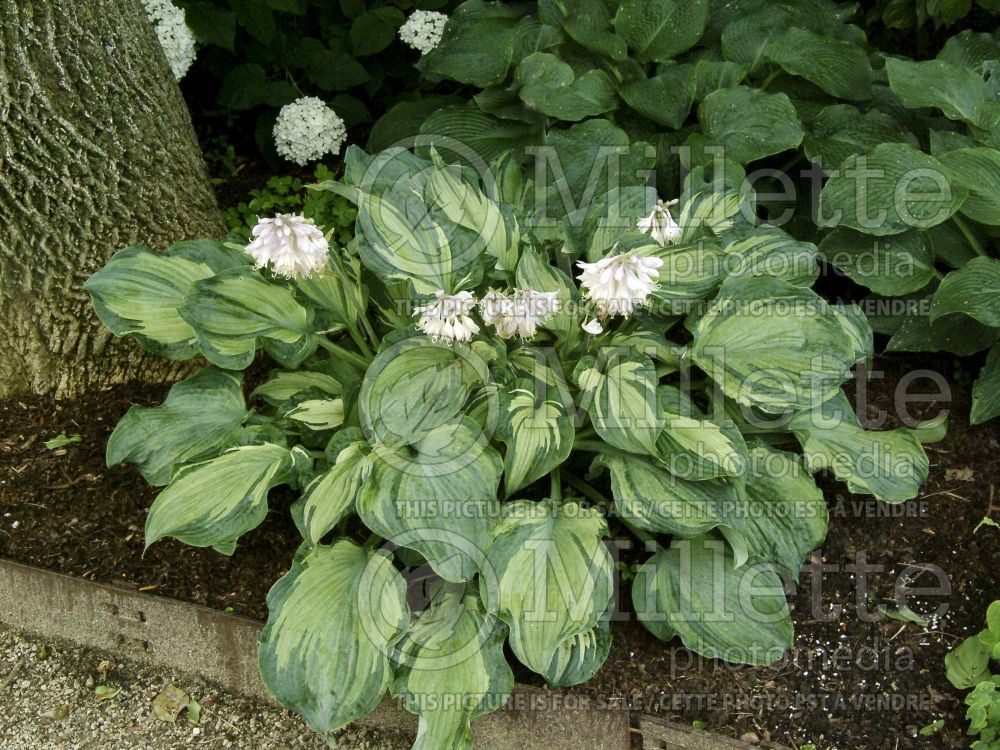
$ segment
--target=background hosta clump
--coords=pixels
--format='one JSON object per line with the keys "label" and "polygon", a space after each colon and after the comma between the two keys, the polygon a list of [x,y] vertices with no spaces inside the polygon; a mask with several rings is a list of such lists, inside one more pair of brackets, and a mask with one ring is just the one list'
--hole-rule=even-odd
{"label": "background hosta clump", "polygon": [[[203,356],[209,366],[174,387],[162,407],[131,409],[112,436],[107,460],[132,463],[162,491],[149,511],[147,545],[167,536],[229,554],[270,509],[291,512],[303,539],[292,565],[268,596],[270,615],[260,643],[261,672],[271,692],[320,731],[332,730],[370,711],[388,690],[420,717],[418,748],[465,748],[471,744],[470,720],[503,704],[514,682],[503,648],[554,686],[589,680],[608,655],[616,567],[606,545],[611,536],[635,536],[646,553],[630,593],[634,612],[652,632],[709,656],[754,664],[771,663],[790,647],[794,636],[783,584],[826,534],[827,509],[811,474],[825,468],[855,491],[895,503],[915,496],[927,475],[928,461],[914,431],[869,432],[861,427],[840,388],[855,364],[872,355],[872,331],[857,307],[827,303],[809,288],[818,274],[818,249],[756,219],[754,197],[698,168],[670,207],[644,181],[655,157],[608,120],[598,118],[547,135],[565,179],[549,181],[505,153],[483,170],[446,162],[441,152],[392,149],[373,155],[349,148],[343,179],[318,186],[357,203],[357,235],[347,245],[330,247],[323,269],[278,260],[307,249],[291,244],[252,255],[239,244],[183,242],[160,254],[142,247],[123,250],[86,283],[99,316],[112,331],[175,360]],[[622,145],[621,158],[587,186],[599,145]],[[642,39],[642,55],[676,54],[679,41]],[[250,366],[271,368],[249,394],[241,385]],[[297,498],[289,505],[272,489],[281,484]],[[497,9],[496,28],[507,28],[508,13]],[[314,230],[297,219],[303,237]]]}

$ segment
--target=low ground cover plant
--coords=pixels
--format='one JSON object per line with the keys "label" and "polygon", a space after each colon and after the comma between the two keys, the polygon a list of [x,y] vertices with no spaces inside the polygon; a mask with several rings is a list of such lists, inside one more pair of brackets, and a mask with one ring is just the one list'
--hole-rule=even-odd
{"label": "low ground cover plant", "polygon": [[1000,600],[991,604],[986,614],[987,628],[967,639],[946,657],[947,677],[957,689],[971,689],[965,700],[968,706],[967,717],[969,724],[968,734],[979,737],[972,745],[973,750],[996,750],[1000,745],[1000,675],[992,673],[991,665],[1000,662]]}

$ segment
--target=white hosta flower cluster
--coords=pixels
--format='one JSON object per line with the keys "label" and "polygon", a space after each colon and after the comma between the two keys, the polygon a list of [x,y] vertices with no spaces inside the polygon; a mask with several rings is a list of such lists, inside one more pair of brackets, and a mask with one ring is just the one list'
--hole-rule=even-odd
{"label": "white hosta flower cluster", "polygon": [[321,231],[312,221],[301,216],[288,214],[278,214],[272,218],[260,220],[253,230],[251,242],[244,249],[254,260],[257,268],[270,266],[275,274],[287,277],[306,277],[325,268],[329,244]]}
{"label": "white hosta flower cluster", "polygon": [[329,154],[338,154],[346,138],[346,128],[343,120],[318,97],[303,97],[282,107],[278,115],[273,131],[277,151],[280,156],[301,166]]}
{"label": "white hosta flower cluster", "polygon": [[659,199],[649,215],[638,220],[637,227],[641,232],[648,234],[661,245],[665,246],[673,244],[679,241],[683,234],[683,230],[673,218],[669,210],[670,206],[674,205],[678,202],[676,199],[666,202]]}
{"label": "white hosta flower cluster", "polygon": [[[662,259],[643,255],[634,250],[603,259],[593,263],[577,262],[582,271],[579,277],[585,297],[594,301],[602,318],[615,315],[630,316],[637,307],[646,304],[650,294],[658,288],[659,269],[663,264]],[[582,326],[586,332],[594,334],[604,331],[598,319],[593,319]]]}
{"label": "white hosta flower cluster", "polygon": [[432,11],[415,10],[399,30],[399,36],[402,41],[422,54],[426,54],[432,50],[440,43],[448,17],[444,14]]}
{"label": "white hosta flower cluster", "polygon": [[477,303],[473,295],[466,290],[453,295],[448,295],[442,290],[436,290],[434,302],[424,306],[418,306],[413,314],[420,316],[417,327],[435,341],[450,343],[457,341],[468,341],[480,331],[479,327],[470,316]]}
{"label": "white hosta flower cluster", "polygon": [[168,0],[142,0],[147,15],[154,27],[176,80],[181,81],[196,57],[196,40],[185,21],[185,11]]}
{"label": "white hosta flower cluster", "polygon": [[533,337],[537,331],[538,324],[557,310],[557,292],[538,292],[531,289],[517,290],[511,295],[495,290],[486,294],[480,304],[481,314],[485,322],[494,326],[499,336],[504,339],[513,338],[516,334],[525,339]]}

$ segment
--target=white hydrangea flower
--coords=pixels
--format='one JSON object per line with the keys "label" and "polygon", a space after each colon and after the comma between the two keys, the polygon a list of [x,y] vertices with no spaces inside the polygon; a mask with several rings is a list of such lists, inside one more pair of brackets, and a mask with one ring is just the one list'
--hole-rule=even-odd
{"label": "white hydrangea flower", "polygon": [[154,26],[160,43],[164,50],[174,76],[177,81],[182,79],[190,67],[196,56],[196,40],[185,21],[185,11],[175,5],[169,0],[141,0],[149,19]]}
{"label": "white hydrangea flower", "polygon": [[399,30],[399,36],[402,41],[422,54],[426,54],[432,50],[440,43],[448,17],[444,14],[433,11],[415,10]]}
{"label": "white hydrangea flower", "polygon": [[618,255],[602,259],[594,263],[577,262],[583,271],[579,277],[586,297],[594,301],[602,317],[612,315],[630,316],[635,308],[646,303],[650,294],[658,288],[659,268],[663,263],[662,259],[643,255],[632,250]]}
{"label": "white hydrangea flower", "polygon": [[604,330],[598,318],[595,318],[582,325],[582,329],[589,334],[596,335],[603,333]]}
{"label": "white hydrangea flower", "polygon": [[480,303],[481,315],[487,323],[495,326],[500,337],[506,339],[517,335],[525,339],[533,337],[537,331],[537,325],[557,310],[557,292],[538,292],[530,289],[516,290],[512,296],[496,291],[490,291]]}
{"label": "white hydrangea flower", "polygon": [[338,154],[346,138],[346,128],[343,120],[318,97],[302,97],[291,103],[284,106],[280,111],[273,129],[276,149],[280,156],[301,166],[329,154]]}
{"label": "white hydrangea flower", "polygon": [[301,216],[289,214],[278,214],[273,218],[261,219],[252,231],[252,240],[245,248],[245,252],[252,256],[258,269],[271,265],[275,274],[287,277],[306,277],[325,268],[329,244],[321,231],[312,221]]}
{"label": "white hydrangea flower", "polygon": [[659,199],[649,215],[637,221],[637,228],[642,232],[648,234],[661,245],[666,246],[678,242],[683,234],[683,229],[675,222],[668,208],[679,202],[675,199],[668,202]]}
{"label": "white hydrangea flower", "polygon": [[450,343],[457,341],[468,341],[480,331],[479,327],[469,315],[478,303],[470,292],[464,291],[449,296],[442,290],[436,290],[434,301],[428,305],[415,307],[414,315],[421,316],[416,326],[435,341]]}

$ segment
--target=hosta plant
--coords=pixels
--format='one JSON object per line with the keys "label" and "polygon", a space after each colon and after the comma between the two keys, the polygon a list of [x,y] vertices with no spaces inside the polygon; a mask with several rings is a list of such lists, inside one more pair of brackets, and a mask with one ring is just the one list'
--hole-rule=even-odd
{"label": "hosta plant", "polygon": [[[110,330],[174,360],[203,356],[206,367],[174,387],[161,407],[132,407],[109,440],[108,463],[133,463],[161,492],[147,514],[146,545],[168,537],[228,554],[269,512],[292,513],[302,546],[268,596],[270,615],[260,641],[260,671],[271,693],[320,731],[331,731],[372,710],[388,691],[420,718],[416,748],[471,747],[471,719],[502,706],[514,683],[506,652],[555,687],[585,682],[600,668],[611,647],[611,620],[634,615],[665,642],[675,638],[701,655],[754,664],[771,663],[793,644],[784,586],[826,534],[827,509],[812,472],[827,469],[854,491],[897,503],[915,495],[927,475],[927,459],[913,431],[865,431],[840,390],[855,364],[872,354],[871,330],[857,308],[830,305],[809,289],[817,274],[817,248],[755,221],[752,198],[701,172],[692,173],[676,205],[659,204],[654,190],[636,182],[629,164],[553,225],[545,219],[552,185],[538,185],[507,157],[483,171],[445,163],[438,153],[395,149],[372,156],[352,147],[343,180],[319,186],[357,202],[357,237],[346,246],[327,247],[322,228],[293,215],[262,220],[248,246],[183,241],[161,254],[140,246],[122,250],[86,283],[97,312]],[[611,538],[632,544],[642,563],[631,587],[631,606],[616,599]],[[253,388],[244,387],[244,371],[253,366]]]}

